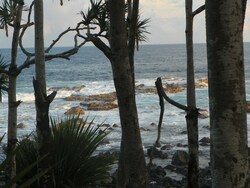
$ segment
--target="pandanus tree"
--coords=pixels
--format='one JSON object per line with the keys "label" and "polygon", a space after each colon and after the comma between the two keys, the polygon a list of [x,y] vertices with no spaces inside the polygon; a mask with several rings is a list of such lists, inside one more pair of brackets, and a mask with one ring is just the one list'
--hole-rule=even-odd
{"label": "pandanus tree", "polygon": [[[148,182],[148,178],[146,166],[140,133],[135,97],[134,84],[134,53],[135,45],[141,38],[141,40],[145,39],[145,30],[146,26],[149,21],[148,19],[143,20],[139,20],[138,12],[139,0],[129,1],[127,7],[124,0],[117,0],[95,1],[91,0],[91,5],[87,12],[81,12],[84,20],[80,23],[88,27],[87,33],[81,35],[85,40],[90,41],[99,49],[104,53],[106,57],[110,60],[113,73],[113,78],[119,107],[120,119],[122,130],[121,147],[118,171],[118,178],[117,187],[146,187]],[[126,10],[127,14],[127,20],[126,17]]]}
{"label": "pandanus tree", "polygon": [[[11,156],[10,164],[8,168],[8,174],[9,178],[13,178],[15,176],[16,172],[15,155],[11,155],[16,148],[17,136],[17,108],[21,102],[19,99],[17,102],[16,91],[16,79],[23,69],[28,68],[35,63],[35,53],[27,51],[23,44],[22,38],[25,34],[26,30],[35,24],[31,20],[31,14],[34,3],[31,3],[30,7],[26,8],[26,5],[24,9],[24,1],[8,0],[4,0],[0,6],[0,28],[4,30],[7,36],[9,36],[10,31],[13,31],[12,37],[11,56],[11,61],[10,65],[1,67],[0,72],[1,75],[8,75],[8,84],[5,88],[8,92],[8,131],[7,156]],[[51,44],[48,48],[42,50],[46,52],[46,54],[44,57],[45,61],[57,58],[69,59],[70,56],[78,52],[79,48],[87,42],[84,40],[79,43],[76,31],[85,30],[77,25],[76,28],[68,28],[60,34],[58,36]],[[55,54],[50,54],[51,49],[55,46],[60,39],[66,35],[71,32],[76,32],[74,39],[75,42],[73,47],[65,51]],[[21,62],[17,64],[17,50],[19,46],[21,50],[26,56],[26,58],[21,64]],[[28,11],[27,18],[25,24],[22,16],[23,10]],[[55,93],[49,97],[45,97],[40,91],[40,96],[50,101]],[[13,28],[12,30],[9,30],[9,26]]]}

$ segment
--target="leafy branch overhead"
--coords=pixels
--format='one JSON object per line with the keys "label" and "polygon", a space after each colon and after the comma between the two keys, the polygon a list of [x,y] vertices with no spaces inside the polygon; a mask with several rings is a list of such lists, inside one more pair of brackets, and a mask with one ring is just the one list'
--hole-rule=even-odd
{"label": "leafy branch overhead", "polygon": [[[108,40],[106,41],[110,41],[110,36],[109,32],[110,24],[109,0],[100,0],[96,1],[94,0],[89,1],[91,2],[90,6],[86,12],[82,11],[79,13],[82,15],[83,21],[80,23],[84,25],[88,28],[86,35],[87,35],[86,40],[91,41],[100,49],[103,51],[100,44],[101,44],[99,40],[98,44],[95,38],[102,38]],[[140,15],[138,15],[137,20],[136,36],[136,40],[137,48],[139,43],[139,42],[143,42],[147,41],[147,34],[151,34],[146,30],[149,25],[150,20],[149,18],[143,19],[141,19]],[[129,18],[125,20],[127,27],[127,31],[129,30],[130,22]],[[128,13],[128,5],[124,5],[126,6],[125,10],[127,15]]]}
{"label": "leafy branch overhead", "polygon": [[[14,23],[16,19],[17,13],[17,8],[18,4],[20,4],[24,5],[24,1],[22,0],[3,0],[1,5],[0,6],[0,29],[4,29],[7,37],[8,37],[8,27],[14,27]],[[25,6],[24,7],[23,11],[27,11],[30,9]],[[25,27],[25,25],[21,25],[21,27]]]}

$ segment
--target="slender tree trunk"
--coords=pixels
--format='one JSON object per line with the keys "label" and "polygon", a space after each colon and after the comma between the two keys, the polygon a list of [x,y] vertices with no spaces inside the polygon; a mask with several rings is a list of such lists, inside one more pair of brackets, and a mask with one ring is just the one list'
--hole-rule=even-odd
{"label": "slender tree trunk", "polygon": [[12,41],[11,58],[11,62],[9,70],[9,80],[8,101],[8,108],[9,106],[8,115],[8,134],[7,153],[7,157],[12,156],[12,158],[9,165],[8,166],[7,173],[10,179],[14,177],[16,174],[16,166],[15,155],[12,155],[14,150],[15,150],[16,146],[17,138],[17,108],[20,103],[19,101],[16,101],[16,79],[18,74],[17,71],[16,60],[17,58],[18,42],[20,30],[20,27],[22,15],[23,6],[23,2],[20,1],[17,6],[16,15],[16,17],[14,23],[14,28]]}
{"label": "slender tree trunk", "polygon": [[134,56],[135,48],[136,36],[137,26],[137,22],[139,7],[139,0],[133,0],[133,3],[131,3],[131,0],[129,1],[128,2],[129,9],[128,14],[128,26],[129,26],[128,30],[129,48],[129,59],[131,70],[132,77],[133,79],[133,83],[135,83],[134,65]]}
{"label": "slender tree trunk", "polygon": [[[43,156],[49,153],[50,149],[51,135],[49,124],[49,105],[53,100],[57,92],[53,92],[51,95],[47,96],[46,87],[45,61],[44,46],[43,22],[43,0],[35,0],[34,7],[35,34],[35,78],[33,81],[35,96],[36,111],[37,131],[39,143],[39,157]],[[50,167],[50,157],[45,158],[47,159],[41,162],[39,168],[44,169]],[[42,182],[41,187],[47,187],[45,186],[51,183],[50,179],[43,179]]]}
{"label": "slender tree trunk", "polygon": [[186,0],[185,6],[186,8],[186,41],[187,63],[187,103],[188,109],[186,117],[188,137],[189,158],[188,169],[188,187],[191,188],[198,188],[199,186],[199,170],[198,143],[198,111],[196,107],[195,84],[194,72],[193,49],[193,20],[192,1],[194,0]]}
{"label": "slender tree trunk", "polygon": [[242,0],[210,0],[206,2],[206,16],[207,38],[208,64],[209,97],[211,132],[211,154],[212,182],[213,188],[220,188],[224,187],[237,188],[247,188],[248,167],[247,132],[246,109],[245,85],[243,51],[243,44],[242,27],[243,23],[242,6]]}
{"label": "slender tree trunk", "polygon": [[117,187],[121,188],[130,187],[137,188],[147,187],[148,179],[147,171],[146,166],[140,133],[139,126],[138,117],[135,99],[135,94],[133,86],[133,80],[130,67],[129,60],[129,56],[127,42],[127,35],[125,23],[125,9],[125,4],[124,0],[110,0],[110,25],[111,23],[110,31],[111,37],[111,48],[113,56],[111,61],[113,73],[113,77],[116,90],[119,107],[120,119],[122,128],[121,149],[118,172],[118,178]]}

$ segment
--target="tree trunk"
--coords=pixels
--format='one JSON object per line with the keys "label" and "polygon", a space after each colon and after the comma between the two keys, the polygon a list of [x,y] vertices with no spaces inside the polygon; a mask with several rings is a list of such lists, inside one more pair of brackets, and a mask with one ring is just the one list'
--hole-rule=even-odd
{"label": "tree trunk", "polygon": [[111,42],[111,49],[113,55],[111,61],[113,73],[113,77],[116,90],[119,107],[120,119],[122,128],[121,149],[118,172],[118,178],[117,187],[121,188],[130,187],[137,188],[147,187],[148,179],[146,166],[140,133],[139,126],[138,117],[135,99],[135,94],[133,86],[133,80],[130,67],[129,60],[129,56],[127,42],[127,35],[125,23],[125,13],[124,9],[125,7],[124,0],[110,0],[110,20],[111,28],[110,26]]}
{"label": "tree trunk", "polygon": [[127,20],[129,28],[128,29],[128,36],[129,44],[128,42],[129,50],[129,59],[131,71],[133,82],[134,84],[135,82],[134,65],[134,61],[135,43],[136,37],[137,25],[137,21],[139,9],[139,0],[133,0],[133,3],[130,2],[132,1],[128,1],[128,21]]}
{"label": "tree trunk", "polygon": [[[7,157],[12,155],[12,158],[8,166],[7,173],[8,176],[11,180],[16,174],[16,166],[15,155],[13,155],[13,151],[14,151],[16,147],[17,137],[17,108],[20,103],[19,101],[16,101],[16,79],[18,74],[17,71],[16,61],[17,57],[18,44],[20,29],[21,20],[22,18],[23,2],[20,1],[20,2],[17,7],[16,13],[16,17],[14,23],[14,28],[12,41],[11,56],[11,62],[9,70],[9,80],[8,101],[8,134],[7,153]],[[11,187],[15,187],[15,184],[14,186]]]}
{"label": "tree trunk", "polygon": [[247,188],[248,166],[247,133],[246,110],[245,83],[244,72],[242,27],[243,23],[242,6],[242,0],[212,0],[206,2],[207,49],[208,55],[208,68],[210,117],[211,129],[211,154],[212,182],[213,188],[229,187],[232,188]]}
{"label": "tree trunk", "polygon": [[[53,92],[51,95],[47,96],[46,87],[45,61],[44,46],[43,23],[43,0],[35,0],[34,7],[35,34],[35,79],[33,80],[33,84],[35,93],[36,115],[36,123],[39,145],[39,155],[40,157],[44,156],[48,154],[50,149],[51,135],[49,124],[49,105],[53,100],[57,92]],[[50,167],[50,158],[48,157],[41,162],[39,168],[44,169]],[[50,184],[50,179],[42,179],[41,187],[44,187],[46,181],[46,184]],[[49,178],[51,177],[46,177]]]}
{"label": "tree trunk", "polygon": [[196,107],[195,84],[193,53],[193,17],[192,4],[192,0],[187,0],[185,1],[186,13],[186,42],[187,64],[187,103],[188,109],[186,117],[187,128],[188,138],[189,158],[188,169],[188,187],[191,188],[198,188],[199,186],[199,159],[198,155],[199,151],[198,152],[199,147],[198,142],[198,111]]}

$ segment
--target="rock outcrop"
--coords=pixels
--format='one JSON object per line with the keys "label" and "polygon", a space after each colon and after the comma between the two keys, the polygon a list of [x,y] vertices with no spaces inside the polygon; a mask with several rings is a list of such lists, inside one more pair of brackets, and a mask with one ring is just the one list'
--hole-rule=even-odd
{"label": "rock outcrop", "polygon": [[79,106],[75,106],[77,107],[73,107],[68,110],[63,114],[67,115],[84,115],[85,113],[84,109]]}

